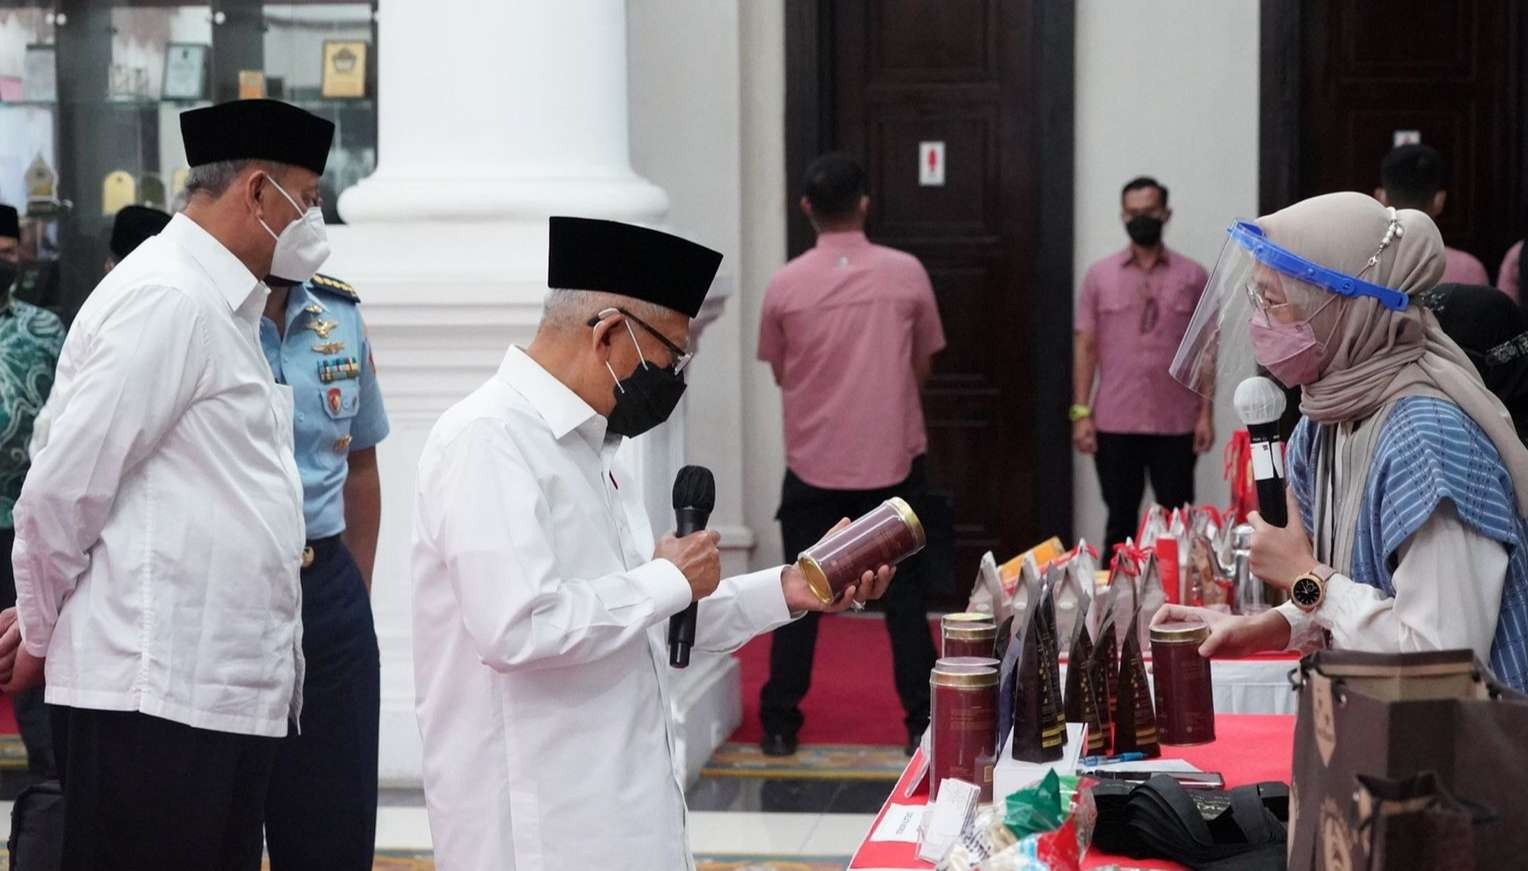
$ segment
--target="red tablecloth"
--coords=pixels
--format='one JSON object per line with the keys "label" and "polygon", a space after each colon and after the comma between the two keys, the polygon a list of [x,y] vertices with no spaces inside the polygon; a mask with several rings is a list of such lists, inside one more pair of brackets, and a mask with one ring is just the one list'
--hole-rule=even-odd
{"label": "red tablecloth", "polygon": [[[1224,777],[1228,788],[1249,783],[1291,780],[1294,717],[1285,715],[1246,715],[1224,714],[1216,717],[1217,741],[1197,746],[1163,746],[1163,758],[1180,758],[1205,771],[1219,771]],[[872,842],[867,840],[861,844],[849,866],[850,871],[900,871],[904,869],[928,869],[934,866],[916,859],[917,845],[903,842]],[[870,828],[875,831],[891,804],[923,806],[927,804],[927,785],[923,785],[910,797],[904,797],[918,760],[915,756]],[[1083,866],[1089,868],[1119,863],[1140,868],[1179,868],[1173,863],[1124,858],[1090,851]]]}

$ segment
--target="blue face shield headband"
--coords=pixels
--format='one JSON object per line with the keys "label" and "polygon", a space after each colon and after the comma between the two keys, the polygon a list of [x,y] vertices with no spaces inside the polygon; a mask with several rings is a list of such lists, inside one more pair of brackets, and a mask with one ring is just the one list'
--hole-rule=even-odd
{"label": "blue face shield headband", "polygon": [[[1408,300],[1406,294],[1312,262],[1273,243],[1256,224],[1248,221],[1238,221],[1227,230],[1230,240],[1242,248],[1258,262],[1281,273],[1336,294],[1348,297],[1367,296],[1375,298],[1385,307],[1396,312],[1407,308]],[[1397,225],[1392,225],[1392,229],[1380,244],[1381,252],[1391,242]],[[1378,263],[1379,252],[1375,252],[1366,269]]]}
{"label": "blue face shield headband", "polygon": [[1339,298],[1371,297],[1387,310],[1401,312],[1411,303],[1406,293],[1365,280],[1363,276],[1376,269],[1385,251],[1401,238],[1405,230],[1393,211],[1381,237],[1376,239],[1365,264],[1355,276],[1312,261],[1272,241],[1255,222],[1240,219],[1227,229],[1226,239],[1169,367],[1169,374],[1180,383],[1204,397],[1213,397],[1217,383],[1234,387],[1240,378],[1253,374],[1258,363],[1258,350],[1252,346],[1252,329],[1294,328]]}

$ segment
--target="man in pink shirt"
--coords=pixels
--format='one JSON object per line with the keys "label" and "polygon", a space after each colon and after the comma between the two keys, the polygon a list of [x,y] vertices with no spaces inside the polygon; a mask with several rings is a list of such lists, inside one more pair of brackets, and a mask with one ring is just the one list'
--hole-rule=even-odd
{"label": "man in pink shirt", "polygon": [[1148,471],[1156,502],[1171,508],[1194,501],[1193,472],[1197,454],[1205,453],[1214,443],[1212,405],[1171,377],[1169,367],[1209,276],[1200,264],[1166,247],[1161,240],[1163,225],[1171,218],[1167,189],[1151,177],[1137,177],[1122,189],[1122,219],[1131,244],[1091,265],[1084,278],[1074,320],[1074,402],[1070,410],[1074,444],[1081,453],[1094,455],[1107,512],[1106,543],[1109,548],[1135,533]]}
{"label": "man in pink shirt", "polygon": [[[928,274],[914,256],[868,242],[864,230],[869,201],[864,170],[846,155],[830,154],[816,159],[807,170],[800,206],[818,232],[816,246],[779,269],[766,289],[761,319],[758,358],[769,364],[782,390],[787,467],[778,514],[787,562],[793,561],[841,518],[860,516],[890,496],[902,496],[917,510],[926,492],[924,457],[927,443],[919,390],[929,376],[932,356],[946,345]],[[893,650],[893,671],[911,746],[922,735],[930,717],[928,675],[936,657],[927,621],[924,587],[916,558],[902,565],[882,601]],[[762,747],[767,755],[794,754],[803,717],[798,705],[809,689],[819,615],[809,614],[773,632],[770,678],[761,691]]]}
{"label": "man in pink shirt", "polygon": [[[1444,186],[1448,167],[1441,153],[1427,145],[1417,143],[1394,147],[1381,162],[1381,187],[1375,191],[1375,198],[1387,206],[1423,211],[1436,220],[1444,209],[1448,193]],[[1438,284],[1453,283],[1475,285],[1490,285],[1487,271],[1479,259],[1465,251],[1445,246],[1445,269]]]}

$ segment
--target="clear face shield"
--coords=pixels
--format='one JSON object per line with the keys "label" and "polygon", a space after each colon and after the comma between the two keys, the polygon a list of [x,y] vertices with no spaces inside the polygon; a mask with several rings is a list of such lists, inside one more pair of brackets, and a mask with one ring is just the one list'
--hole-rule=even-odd
{"label": "clear face shield", "polygon": [[[1401,310],[1408,304],[1405,294],[1314,263],[1275,244],[1251,221],[1239,221],[1227,229],[1228,236],[1169,370],[1174,379],[1205,397],[1212,397],[1217,383],[1236,384],[1255,373],[1260,363],[1289,388],[1312,382],[1320,376],[1319,367],[1331,327],[1323,331],[1314,326],[1315,317],[1340,296],[1373,296],[1388,309]],[[1399,233],[1399,224],[1394,222],[1379,247],[1382,252]],[[1364,271],[1378,263],[1378,250]]]}

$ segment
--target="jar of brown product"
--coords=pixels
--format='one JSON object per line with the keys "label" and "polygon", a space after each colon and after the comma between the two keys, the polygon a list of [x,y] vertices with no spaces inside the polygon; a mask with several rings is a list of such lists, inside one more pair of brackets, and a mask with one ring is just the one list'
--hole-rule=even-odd
{"label": "jar of brown product", "polygon": [[884,565],[894,566],[922,550],[926,542],[923,526],[906,501],[894,496],[839,531],[830,535],[800,554],[797,564],[815,595],[825,603],[832,602],[846,587],[858,583],[865,572],[874,572]]}
{"label": "jar of brown product", "polygon": [[955,778],[978,786],[981,802],[991,802],[993,797],[993,773],[997,749],[996,721],[999,678],[997,665],[991,659],[956,658],[939,660],[931,673],[931,722],[930,801],[936,800],[939,785],[947,778]]}
{"label": "jar of brown product", "polygon": [[978,613],[945,614],[941,619],[941,655],[945,657],[993,657],[995,649],[997,631],[993,616]]}
{"label": "jar of brown product", "polygon": [[1177,745],[1200,744],[1213,741],[1215,736],[1215,717],[1211,662],[1199,654],[1198,648],[1209,637],[1209,627],[1201,622],[1172,622],[1150,627],[1154,675],[1154,692],[1160,743]]}

